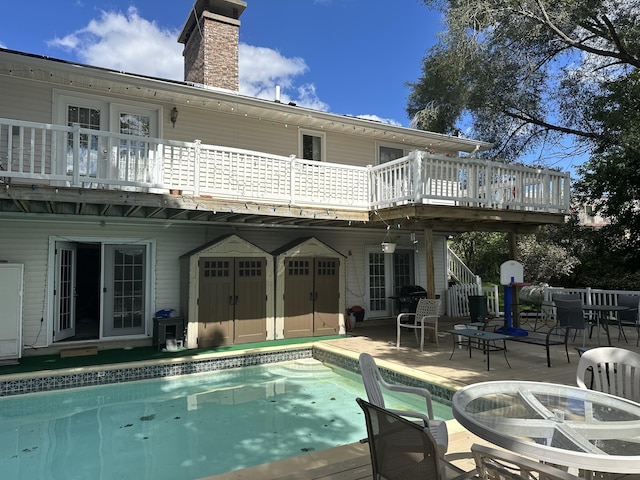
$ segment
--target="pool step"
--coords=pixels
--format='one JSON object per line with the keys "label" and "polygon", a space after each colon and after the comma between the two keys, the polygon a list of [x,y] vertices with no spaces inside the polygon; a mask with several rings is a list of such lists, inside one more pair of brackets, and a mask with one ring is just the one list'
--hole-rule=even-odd
{"label": "pool step", "polygon": [[61,358],[82,356],[97,355],[98,351],[97,346],[89,346],[87,347],[82,347],[62,350],[60,353]]}

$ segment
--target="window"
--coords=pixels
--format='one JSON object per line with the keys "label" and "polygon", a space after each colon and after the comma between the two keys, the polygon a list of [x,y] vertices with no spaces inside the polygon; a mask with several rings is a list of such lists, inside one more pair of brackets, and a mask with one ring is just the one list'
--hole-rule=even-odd
{"label": "window", "polygon": [[[78,125],[84,129],[111,131],[133,136],[157,138],[161,133],[160,128],[161,110],[159,106],[133,102],[122,104],[115,103],[104,97],[74,94],[57,90],[54,94],[54,122],[71,126]],[[138,140],[111,140],[105,136],[83,133],[80,137],[80,155],[79,174],[102,178],[111,176],[125,180],[147,182],[152,180],[151,176],[154,166],[150,164],[150,149],[154,144]],[[59,143],[61,154],[67,157],[66,174],[73,174],[73,133],[67,135],[67,140]],[[61,152],[65,146],[67,152]],[[66,168],[63,164],[59,169]]]}
{"label": "window", "polygon": [[[96,176],[99,150],[99,140],[98,136],[90,135],[85,133],[80,135],[80,148],[81,158],[79,171],[80,175],[85,175]],[[101,130],[101,113],[100,109],[96,108],[85,107],[77,105],[68,105],[67,108],[66,122],[69,127],[77,124],[82,128],[96,130]],[[67,138],[67,174],[72,174],[73,170],[73,133],[68,133]]]}
{"label": "window", "polygon": [[382,164],[405,156],[405,151],[401,148],[397,148],[386,146],[381,145],[379,148],[379,163]]}
{"label": "window", "polygon": [[300,144],[300,151],[299,155],[302,159],[318,161],[324,161],[324,148],[325,138],[324,134],[317,134],[310,132],[301,131]]}

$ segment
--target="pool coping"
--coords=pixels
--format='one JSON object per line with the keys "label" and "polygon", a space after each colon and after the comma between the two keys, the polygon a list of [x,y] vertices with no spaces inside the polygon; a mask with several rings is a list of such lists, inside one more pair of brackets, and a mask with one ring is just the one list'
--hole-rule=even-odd
{"label": "pool coping", "polygon": [[[0,398],[39,392],[48,392],[75,388],[114,384],[133,381],[173,377],[197,373],[201,373],[308,358],[313,358],[359,374],[358,354],[323,342],[307,344],[287,346],[264,347],[236,351],[232,353],[227,352],[186,355],[177,358],[146,360],[114,364],[87,366],[53,370],[8,374],[0,377]],[[389,382],[422,387],[430,390],[435,400],[450,406],[453,393],[462,386],[446,380],[441,377],[430,376],[424,372],[381,360],[377,361],[383,376]]]}

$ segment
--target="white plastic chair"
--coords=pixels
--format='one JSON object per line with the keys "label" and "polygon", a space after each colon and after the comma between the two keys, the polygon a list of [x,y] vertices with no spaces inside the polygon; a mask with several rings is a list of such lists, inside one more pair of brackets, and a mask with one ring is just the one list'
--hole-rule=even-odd
{"label": "white plastic chair", "polygon": [[[581,388],[596,390],[629,399],[640,403],[640,355],[632,351],[616,347],[598,347],[586,350],[580,358],[576,375],[576,383]],[[593,376],[588,387],[585,380],[588,371]]]}
{"label": "white plastic chair", "polygon": [[[420,351],[423,351],[425,330],[432,330],[434,335],[436,346],[438,346],[438,322],[440,306],[440,299],[429,299],[423,298],[418,301],[415,313],[400,313],[397,317],[397,348],[400,348],[401,332],[401,328],[406,328],[413,329],[416,336],[416,340],[420,346]],[[420,337],[418,337],[418,331],[420,331]],[[404,324],[403,320],[408,320]]]}
{"label": "white plastic chair", "polygon": [[392,413],[400,416],[419,421],[424,426],[428,426],[430,432],[435,439],[442,456],[445,454],[448,448],[448,429],[445,421],[434,419],[432,402],[430,393],[427,389],[416,387],[388,383],[382,377],[373,357],[367,353],[361,353],[359,357],[359,365],[365,389],[369,402],[381,408],[386,408],[384,399],[383,390],[393,391],[407,393],[423,397],[425,401],[426,410],[426,414],[418,412],[389,409]]}
{"label": "white plastic chair", "polygon": [[541,462],[535,461],[513,453],[478,444],[472,444],[471,449],[476,465],[477,474],[480,480],[523,480],[527,479],[532,480],[578,480],[580,477],[575,476],[564,471]]}

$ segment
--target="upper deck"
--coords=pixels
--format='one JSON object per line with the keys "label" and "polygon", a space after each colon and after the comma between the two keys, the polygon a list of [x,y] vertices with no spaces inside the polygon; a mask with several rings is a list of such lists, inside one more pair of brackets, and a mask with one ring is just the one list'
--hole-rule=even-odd
{"label": "upper deck", "polygon": [[405,217],[428,219],[454,231],[462,219],[477,222],[489,222],[495,230],[500,223],[530,225],[562,222],[569,209],[570,181],[568,173],[473,158],[448,156],[416,150],[404,157],[381,165],[359,166],[313,161],[215,145],[127,135],[72,126],[36,123],[0,117],[0,181],[6,185],[0,192],[0,214],[71,214],[207,221],[219,220],[261,223],[306,222],[310,224],[327,224],[376,220],[390,221]]}

